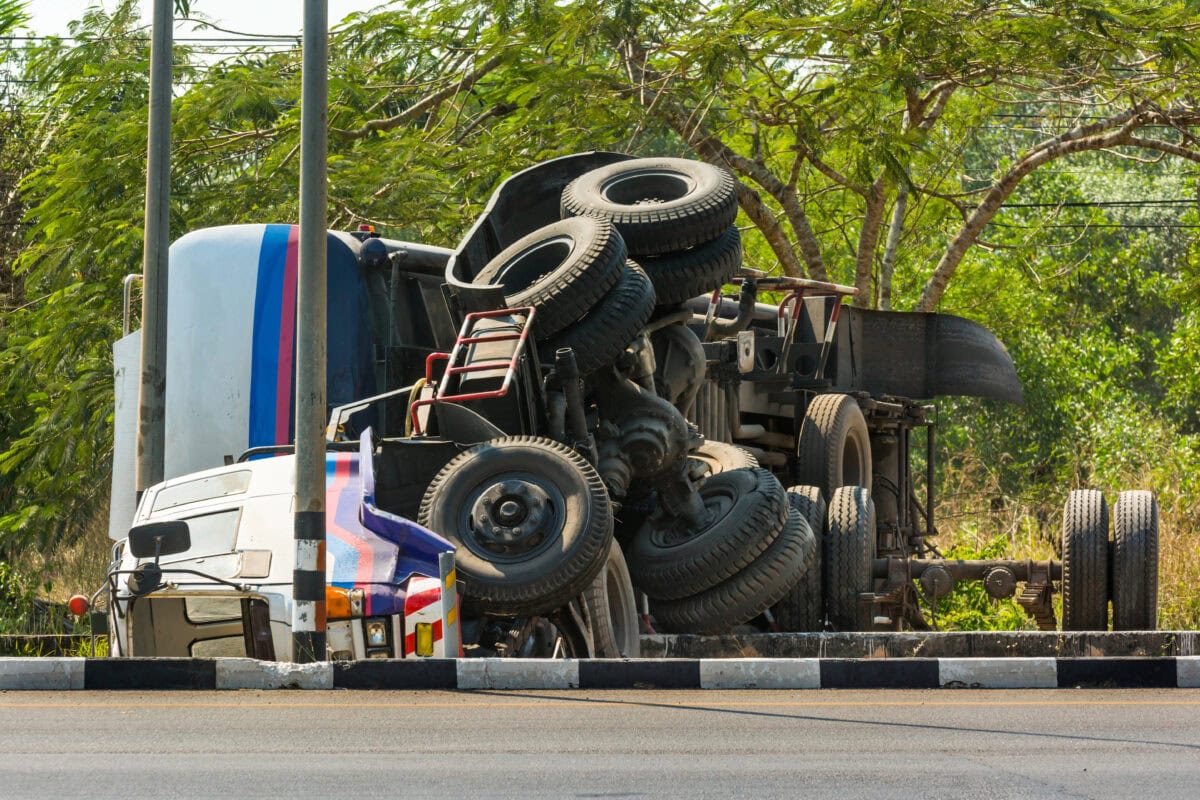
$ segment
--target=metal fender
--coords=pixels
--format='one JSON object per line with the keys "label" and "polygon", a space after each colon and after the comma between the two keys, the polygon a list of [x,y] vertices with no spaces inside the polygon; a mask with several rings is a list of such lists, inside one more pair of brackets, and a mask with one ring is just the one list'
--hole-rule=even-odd
{"label": "metal fender", "polygon": [[998,338],[984,326],[970,320],[946,314],[878,311],[853,308],[851,312],[848,329],[851,357],[841,353],[837,383],[844,382],[844,367],[850,367],[854,387],[876,394],[888,394],[916,398],[932,398],[938,396],[973,396],[1003,401],[1019,405],[1023,403],[1022,387],[1010,355]]}

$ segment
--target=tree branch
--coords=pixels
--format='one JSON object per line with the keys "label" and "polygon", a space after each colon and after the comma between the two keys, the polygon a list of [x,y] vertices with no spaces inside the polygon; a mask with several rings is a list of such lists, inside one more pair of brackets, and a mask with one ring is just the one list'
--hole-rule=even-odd
{"label": "tree branch", "polygon": [[943,295],[947,285],[969,248],[1023,179],[1037,168],[1048,162],[1074,153],[1098,150],[1119,145],[1129,145],[1134,138],[1133,131],[1148,121],[1133,111],[1109,117],[1106,122],[1110,128],[1119,121],[1121,128],[1102,133],[1097,131],[1097,125],[1080,126],[1060,136],[1042,143],[1032,149],[1001,177],[987,192],[947,247],[925,286],[915,309],[923,313],[935,310]]}
{"label": "tree branch", "polygon": [[853,301],[854,305],[860,307],[870,307],[872,300],[871,283],[876,249],[885,205],[884,182],[882,176],[873,183],[867,198],[856,254],[855,286],[859,290]]}
{"label": "tree branch", "polygon": [[471,87],[500,64],[503,60],[501,56],[497,55],[490,58],[477,68],[462,76],[458,82],[426,96],[396,115],[386,118],[369,120],[357,129],[331,129],[331,133],[345,140],[361,139],[374,132],[390,130],[408,123],[446,99],[462,91]]}

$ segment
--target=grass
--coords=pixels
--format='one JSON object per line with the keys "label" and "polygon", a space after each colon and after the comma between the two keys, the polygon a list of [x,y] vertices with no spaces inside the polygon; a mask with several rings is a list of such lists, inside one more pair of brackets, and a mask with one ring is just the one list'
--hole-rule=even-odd
{"label": "grass", "polygon": [[59,545],[46,552],[28,551],[14,565],[23,573],[32,577],[48,589],[40,596],[51,603],[65,603],[73,594],[83,594],[89,597],[103,582],[110,556],[112,543],[107,534],[107,509],[91,521],[77,540],[69,545]]}
{"label": "grass", "polygon": [[[943,485],[936,513],[940,548],[950,557],[1036,559],[1058,558],[1063,506],[1071,488],[1096,488],[1103,491],[1111,509],[1122,489],[1152,489],[1156,494],[1160,510],[1159,539],[1159,601],[1158,626],[1160,630],[1200,630],[1200,518],[1194,512],[1198,471],[1190,465],[1191,453],[1185,445],[1171,457],[1153,466],[1125,464],[1110,473],[1096,472],[1079,487],[1065,486],[1053,496],[1012,497],[1001,490],[996,471],[968,457],[956,459],[943,475]],[[942,629],[1008,629],[1014,625],[1013,609],[1020,610],[1013,601],[990,601],[981,590],[961,585],[938,605]],[[986,602],[990,612],[979,609]]]}

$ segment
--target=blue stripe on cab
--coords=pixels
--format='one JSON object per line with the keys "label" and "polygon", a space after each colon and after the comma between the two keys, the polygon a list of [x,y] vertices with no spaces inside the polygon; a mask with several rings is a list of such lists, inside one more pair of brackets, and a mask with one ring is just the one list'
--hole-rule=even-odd
{"label": "blue stripe on cab", "polygon": [[260,251],[254,309],[251,360],[250,402],[248,448],[278,444],[275,440],[275,419],[282,303],[282,291],[286,262],[290,225],[266,224]]}

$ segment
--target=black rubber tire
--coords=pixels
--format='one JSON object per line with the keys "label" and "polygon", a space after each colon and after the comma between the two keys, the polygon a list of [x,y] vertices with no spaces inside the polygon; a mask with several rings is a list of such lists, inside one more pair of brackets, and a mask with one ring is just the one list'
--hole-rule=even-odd
{"label": "black rubber tire", "polygon": [[636,598],[624,556],[618,543],[614,541],[610,544],[608,556],[602,569],[582,595],[582,601],[592,625],[593,644],[596,658],[638,658],[640,654],[640,631]]}
{"label": "black rubber tire", "polygon": [[635,585],[653,599],[674,600],[700,593],[731,577],[756,559],[778,536],[787,522],[788,508],[786,494],[776,478],[766,469],[738,469],[724,472],[709,479],[698,489],[711,515],[707,524],[699,530],[680,534],[673,529],[659,528],[664,518],[651,517],[634,538],[627,553],[630,571]]}
{"label": "black rubber tire", "polygon": [[689,453],[690,473],[694,479],[704,480],[720,473],[737,469],[757,469],[759,464],[756,458],[748,451],[733,444],[707,439]]}
{"label": "black rubber tire", "polygon": [[854,398],[844,394],[831,393],[815,396],[809,405],[802,423],[797,446],[797,479],[800,484],[817,486],[825,497],[832,498],[834,490],[843,486],[861,486],[869,492],[872,485],[872,460],[869,434],[862,411]]}
{"label": "black rubber tire", "polygon": [[[516,436],[492,440],[460,453],[437,474],[427,488],[420,507],[418,522],[443,536],[456,546],[456,569],[464,596],[480,611],[502,615],[525,616],[552,612],[583,592],[603,566],[612,539],[613,525],[609,496],[596,470],[578,452],[549,438]],[[549,498],[541,504],[546,520],[540,542],[534,542],[526,553],[505,554],[490,546],[478,523],[477,513],[482,508],[498,509],[512,494],[507,489],[499,499],[489,500],[482,495],[507,481],[520,481],[537,486]]]}
{"label": "black rubber tire", "polygon": [[710,293],[731,281],[742,265],[743,254],[739,232],[736,227],[732,227],[715,239],[688,249],[664,255],[642,257],[641,262],[653,283],[658,304],[662,306],[682,303],[696,296]]}
{"label": "black rubber tire", "polygon": [[779,631],[811,632],[824,630],[824,610],[823,579],[825,538],[826,504],[819,489],[813,486],[794,486],[787,489],[790,505],[804,517],[813,533],[813,541],[811,563],[801,579],[772,609]]}
{"label": "black rubber tire", "polygon": [[859,594],[872,591],[873,585],[872,570],[876,547],[876,524],[874,504],[865,488],[857,486],[843,486],[833,492],[828,510],[828,533],[825,540],[825,598],[828,617],[836,631],[870,631],[873,627],[872,611],[869,604],[859,602]]}
{"label": "black rubber tire", "polygon": [[658,627],[666,632],[704,634],[727,633],[732,627],[749,621],[779,601],[800,579],[811,560],[813,534],[802,514],[792,507],[783,530],[765,551],[744,569],[720,584],[699,594],[678,600],[652,602],[651,610]]}
{"label": "black rubber tire", "polygon": [[620,280],[583,318],[539,345],[539,355],[543,364],[554,364],[555,349],[567,347],[574,349],[580,373],[585,375],[612,364],[644,328],[655,306],[654,288],[644,270],[634,262],[628,261]]}
{"label": "black rubber tire", "polygon": [[606,220],[579,217],[556,222],[533,231],[506,248],[484,266],[472,281],[477,285],[504,285],[506,302],[509,307],[533,306],[535,310],[534,333],[540,339],[548,338],[580,319],[620,280],[627,255],[625,245],[616,229]]}
{"label": "black rubber tire", "polygon": [[1108,508],[1102,493],[1096,490],[1072,490],[1069,495],[1064,510],[1061,544],[1062,560],[1062,630],[1067,631],[1102,631],[1108,628]]}
{"label": "black rubber tire", "polygon": [[680,158],[643,158],[619,162],[584,173],[566,186],[561,197],[562,217],[593,216],[608,220],[616,225],[632,255],[656,255],[685,249],[715,239],[733,225],[737,215],[737,182],[728,171],[706,163]]}
{"label": "black rubber tire", "polygon": [[1112,608],[1113,630],[1157,630],[1158,561],[1159,517],[1156,499],[1152,491],[1122,491],[1114,507],[1112,565]]}

